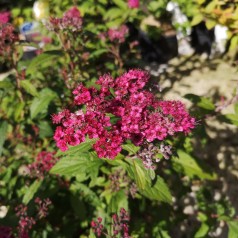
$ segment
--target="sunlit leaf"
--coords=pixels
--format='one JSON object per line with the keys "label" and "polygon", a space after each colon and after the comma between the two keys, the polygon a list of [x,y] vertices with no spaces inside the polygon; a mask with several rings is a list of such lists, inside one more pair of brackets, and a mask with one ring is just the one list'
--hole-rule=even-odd
{"label": "sunlit leaf", "polygon": [[41,112],[47,109],[51,101],[57,96],[55,92],[48,88],[45,88],[40,92],[38,97],[34,98],[34,99],[30,107],[30,114],[32,119],[33,119]]}
{"label": "sunlit leaf", "polygon": [[37,97],[38,95],[38,93],[36,89],[32,83],[30,81],[26,80],[22,80],[20,83],[21,87],[24,88],[25,91],[33,96]]}
{"label": "sunlit leaf", "polygon": [[[53,65],[50,63],[58,57],[62,57],[63,56],[63,52],[59,50],[52,50],[50,51],[46,51],[43,53],[34,58],[31,62],[27,68],[26,73],[26,74],[30,74],[34,73],[35,70],[39,68],[38,67],[48,66]],[[49,64],[46,64],[47,63]]]}
{"label": "sunlit leaf", "polygon": [[31,186],[27,188],[27,189],[22,201],[24,204],[28,204],[32,198],[33,198],[35,194],[38,190],[41,185],[42,181],[43,180],[35,180]]}
{"label": "sunlit leaf", "polygon": [[188,154],[181,150],[179,150],[178,153],[179,158],[173,158],[173,163],[181,166],[183,170],[184,174],[192,178],[196,176],[202,179],[204,179],[213,180],[217,178],[216,174],[208,169],[203,163],[199,162],[194,158]]}
{"label": "sunlit leaf", "polygon": [[156,200],[164,202],[171,204],[172,202],[172,196],[169,189],[167,185],[164,181],[160,176],[157,176],[156,181],[156,182],[154,185],[150,186],[147,185],[145,189],[144,190],[140,190],[140,193],[148,198],[152,200]]}

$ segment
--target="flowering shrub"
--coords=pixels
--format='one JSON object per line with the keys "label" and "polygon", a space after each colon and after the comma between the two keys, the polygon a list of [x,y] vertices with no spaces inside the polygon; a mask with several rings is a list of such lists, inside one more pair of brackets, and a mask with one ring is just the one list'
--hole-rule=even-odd
{"label": "flowering shrub", "polygon": [[[209,115],[237,125],[237,104],[234,108],[234,113],[220,117],[220,113],[226,106],[237,102],[237,94],[217,106],[206,98],[190,94],[185,97],[193,102],[189,113],[183,103],[178,100],[164,100],[164,91],[160,92],[154,84],[158,84],[160,77],[151,77],[150,72],[144,71],[144,63],[140,60],[135,41],[131,42],[126,22],[139,23],[148,15],[155,12],[159,15],[165,8],[164,3],[156,1],[127,1],[115,0],[109,1],[99,0],[77,1],[78,6],[71,6],[71,2],[66,0],[60,5],[58,0],[51,0],[50,5],[51,17],[43,20],[33,38],[35,42],[29,42],[29,35],[19,37],[17,24],[22,20],[32,22],[28,8],[18,8],[17,3],[11,14],[0,12],[0,59],[1,63],[0,100],[0,238],[79,237],[160,237],[204,237],[213,236],[221,223],[225,227],[229,227],[229,235],[236,237],[237,221],[235,211],[225,194],[217,195],[218,185],[218,177],[208,164],[209,160],[204,147],[211,139],[206,133]],[[26,47],[35,50],[31,52],[25,51]],[[187,209],[188,202],[192,209]]]}
{"label": "flowering shrub", "polygon": [[59,31],[60,30],[69,30],[74,31],[81,30],[82,26],[82,18],[80,12],[77,8],[78,7],[72,7],[72,8],[65,12],[62,18],[59,18],[51,17],[47,26],[49,30]]}
{"label": "flowering shrub", "polygon": [[[59,148],[63,151],[68,150],[68,145],[75,146],[85,141],[87,135],[90,139],[99,138],[93,146],[100,158],[115,158],[122,149],[121,145],[129,138],[135,146],[141,146],[145,144],[156,140],[163,141],[167,136],[172,135],[178,132],[189,132],[195,125],[195,119],[191,117],[185,110],[184,105],[178,101],[167,101],[159,100],[151,93],[144,89],[149,80],[149,76],[147,72],[139,70],[130,70],[114,80],[110,75],[101,76],[96,83],[102,87],[98,90],[94,87],[87,88],[80,84],[73,92],[74,96],[74,104],[78,106],[85,104],[86,106],[85,112],[78,110],[73,114],[69,110],[65,110],[53,116],[53,122],[62,125],[57,127],[54,137]],[[109,113],[116,119],[115,123],[110,123]]]}

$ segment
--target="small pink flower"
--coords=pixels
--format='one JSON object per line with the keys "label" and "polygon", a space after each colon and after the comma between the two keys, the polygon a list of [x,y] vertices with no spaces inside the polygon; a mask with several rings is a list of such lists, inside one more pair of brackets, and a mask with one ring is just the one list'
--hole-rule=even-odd
{"label": "small pink flower", "polygon": [[10,20],[11,13],[9,12],[0,12],[0,23],[5,24],[9,22]]}
{"label": "small pink flower", "polygon": [[112,41],[118,41],[119,43],[123,43],[125,41],[125,37],[128,32],[128,30],[127,26],[123,25],[120,28],[116,29],[111,28],[111,29],[108,30],[108,36],[111,42]]}
{"label": "small pink flower", "polygon": [[128,0],[128,4],[129,8],[139,8],[140,3],[139,0]]}

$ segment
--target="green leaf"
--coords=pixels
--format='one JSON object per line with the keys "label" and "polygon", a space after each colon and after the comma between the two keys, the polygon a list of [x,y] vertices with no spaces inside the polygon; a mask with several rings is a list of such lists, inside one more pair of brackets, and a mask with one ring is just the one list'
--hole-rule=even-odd
{"label": "green leaf", "polygon": [[11,82],[4,80],[5,81],[0,81],[0,89],[9,89],[14,87],[14,86]]}
{"label": "green leaf", "polygon": [[3,150],[3,146],[6,138],[8,126],[8,123],[5,121],[1,122],[0,123],[0,157],[1,155]]}
{"label": "green leaf", "polygon": [[238,221],[230,221],[228,222],[227,222],[229,229],[228,238],[237,238],[238,230]]}
{"label": "green leaf", "polygon": [[[30,74],[34,73],[35,70],[40,66],[42,67],[46,65],[46,63],[52,62],[55,58],[63,56],[63,52],[59,50],[53,50],[51,51],[47,51],[39,55],[31,61],[31,62],[26,71],[26,74]],[[48,66],[52,65],[53,64],[48,64]]]}
{"label": "green leaf", "polygon": [[238,126],[238,114],[227,114],[223,116],[225,116],[225,120],[226,118],[228,123],[229,122],[234,125]]}
{"label": "green leaf", "polygon": [[148,198],[152,200],[157,200],[171,204],[172,202],[172,196],[169,189],[167,185],[161,177],[157,176],[156,181],[156,183],[152,186],[148,186],[148,183],[144,190],[140,190],[140,193]]}
{"label": "green leaf", "polygon": [[14,113],[14,118],[17,123],[21,118],[21,117],[25,104],[24,102],[20,102],[16,104],[16,107]]}
{"label": "green leaf", "polygon": [[157,200],[169,203],[173,202],[172,201],[172,197],[168,187],[165,183],[161,177],[157,176],[155,179],[156,183],[152,185],[153,172],[150,170],[145,169],[141,160],[137,159],[126,159],[126,160],[129,164],[126,168],[126,169],[128,173],[129,177],[135,181],[141,194],[152,200]]}
{"label": "green leaf", "polygon": [[32,185],[28,188],[27,189],[22,202],[27,205],[32,198],[33,198],[35,194],[38,190],[42,183],[42,180],[35,180],[33,184],[30,184]]}
{"label": "green leaf", "polygon": [[124,10],[127,10],[128,8],[127,3],[125,1],[121,0],[113,0],[114,3],[119,7]]}
{"label": "green leaf", "polygon": [[124,144],[126,145],[122,145],[122,148],[127,151],[131,154],[135,155],[139,149],[139,147],[138,147],[133,144]]}
{"label": "green leaf", "polygon": [[214,0],[212,1],[205,7],[205,11],[209,14],[211,14],[213,10],[214,10],[217,5],[217,2],[218,1]]}
{"label": "green leaf", "polygon": [[32,83],[30,81],[26,80],[22,80],[20,83],[21,87],[24,88],[25,91],[33,96],[37,97],[38,95],[38,93],[36,89]]}
{"label": "green leaf", "polygon": [[73,156],[65,157],[58,161],[56,164],[50,171],[53,174],[65,175],[70,176],[75,176],[84,173],[90,174],[93,170],[94,174],[98,171],[103,162],[103,161],[98,158],[91,157],[89,153],[83,153],[78,155],[76,154]]}
{"label": "green leaf", "polygon": [[99,49],[95,51],[93,51],[92,55],[91,53],[89,59],[91,59],[99,56],[106,52],[108,52],[108,50],[106,49]]}
{"label": "green leaf", "polygon": [[203,21],[203,15],[201,14],[196,14],[193,18],[191,24],[191,26],[194,26],[198,24],[202,21]]}
{"label": "green leaf", "polygon": [[108,213],[117,213],[119,212],[121,208],[123,208],[127,210],[128,208],[128,200],[127,196],[123,190],[120,190],[120,191],[112,195],[108,209],[109,210]]}
{"label": "green leaf", "polygon": [[118,8],[111,8],[111,10],[110,8],[104,16],[105,21],[106,20],[109,19],[111,19],[109,20],[114,19],[121,16],[123,13],[122,9]]}
{"label": "green leaf", "polygon": [[184,97],[189,100],[191,101],[201,108],[208,110],[215,110],[215,107],[211,100],[207,98],[193,94],[186,94]]}
{"label": "green leaf", "polygon": [[206,22],[206,26],[208,30],[212,29],[214,27],[216,27],[214,26],[218,23],[214,20],[207,20]]}
{"label": "green leaf", "polygon": [[89,204],[94,206],[95,207],[99,207],[103,204],[102,203],[100,199],[96,193],[86,185],[82,183],[80,183],[76,181],[70,186],[70,190],[71,192],[80,194],[80,196],[83,196],[88,203],[89,201]]}
{"label": "green leaf", "polygon": [[234,110],[236,115],[238,115],[238,103],[234,104]]}
{"label": "green leaf", "polygon": [[133,167],[134,178],[137,185],[139,189],[145,189],[146,185],[146,178],[145,169],[139,164],[140,160],[136,159],[133,160],[133,165],[132,169]]}
{"label": "green leaf", "polygon": [[31,105],[30,107],[30,111],[31,119],[33,119],[41,112],[47,109],[50,102],[57,96],[55,92],[48,88],[45,88],[40,92],[38,97],[33,100]]}
{"label": "green leaf", "polygon": [[148,9],[153,12],[157,11],[161,6],[161,2],[157,1],[151,1],[148,5]]}
{"label": "green leaf", "polygon": [[206,237],[206,236],[209,231],[209,227],[206,223],[202,223],[202,224],[198,230],[195,234],[194,238],[202,238]]}
{"label": "green leaf", "polygon": [[179,150],[178,153],[179,158],[173,158],[172,160],[175,165],[180,165],[182,168],[184,173],[188,176],[192,178],[195,176],[196,176],[202,179],[215,180],[217,177],[215,173],[210,171],[209,170],[205,165],[201,163],[201,160],[198,164],[198,161],[194,158],[192,157],[188,154],[183,151]]}
{"label": "green leaf", "polygon": [[229,50],[233,50],[236,49],[237,45],[238,47],[238,36],[236,35],[232,37],[231,40]]}
{"label": "green leaf", "polygon": [[93,139],[86,139],[86,141],[76,146],[69,147],[69,149],[68,150],[64,152],[60,151],[57,152],[56,156],[62,156],[62,155],[66,157],[67,156],[75,155],[77,154],[81,154],[89,152],[89,151],[92,147],[92,146],[95,142],[97,140]]}
{"label": "green leaf", "polygon": [[44,121],[40,121],[39,126],[39,137],[43,139],[47,137],[52,137],[53,135],[53,131],[49,123],[50,122]]}

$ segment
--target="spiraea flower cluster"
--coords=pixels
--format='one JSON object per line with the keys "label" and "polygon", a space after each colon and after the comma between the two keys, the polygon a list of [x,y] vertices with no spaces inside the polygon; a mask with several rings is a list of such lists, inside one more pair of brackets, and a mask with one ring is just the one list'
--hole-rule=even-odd
{"label": "spiraea flower cluster", "polygon": [[38,221],[44,218],[48,215],[48,211],[49,207],[51,204],[51,202],[49,198],[43,199],[43,200],[38,197],[35,200],[35,204],[37,212],[37,216],[29,216],[28,213],[28,208],[27,206],[22,204],[18,205],[15,209],[16,215],[19,219],[18,224],[18,228],[17,226],[18,232],[18,237],[21,238],[27,238],[31,237],[28,234],[29,232]]}
{"label": "spiraea flower cluster", "polygon": [[43,178],[46,175],[44,174],[48,174],[48,172],[55,164],[58,160],[55,156],[55,152],[51,152],[43,151],[37,155],[36,159],[32,164],[28,165],[28,169],[30,170],[30,174],[35,177]]}
{"label": "spiraea flower cluster", "polygon": [[125,25],[123,25],[118,28],[110,28],[107,33],[109,40],[113,42],[117,42],[121,43],[125,42],[125,38],[128,33],[128,27]]}
{"label": "spiraea flower cluster", "polygon": [[3,58],[5,59],[11,57],[14,51],[14,46],[17,41],[19,41],[19,37],[15,30],[14,26],[10,24],[2,24],[0,21],[0,61],[2,57]]}
{"label": "spiraea flower cluster", "polygon": [[46,25],[48,29],[53,31],[66,30],[76,31],[81,30],[82,26],[82,19],[81,14],[77,7],[75,6],[74,6],[64,13],[63,17],[61,18],[51,17],[49,20],[48,24]]}
{"label": "spiraea flower cluster", "polygon": [[[87,135],[90,138],[96,138],[97,140],[93,147],[100,158],[115,158],[122,149],[122,144],[127,140],[131,140],[134,145],[141,146],[149,142],[162,141],[169,136],[172,136],[179,132],[188,133],[195,125],[195,119],[189,115],[184,106],[180,101],[164,101],[157,98],[149,91],[144,89],[149,79],[149,74],[145,71],[137,69],[133,69],[114,79],[107,74],[100,77],[96,83],[100,86],[100,90],[93,87],[88,88],[81,84],[73,91],[75,104],[78,109],[75,113],[66,109],[52,117],[53,123],[60,124],[56,129],[54,137],[58,147],[63,151],[67,150],[69,146],[74,146],[84,142]],[[83,104],[87,107],[83,110],[80,109]]]}
{"label": "spiraea flower cluster", "polygon": [[[112,215],[112,221],[111,226],[113,233],[113,237],[118,238],[116,237],[125,238],[130,238],[129,233],[129,227],[128,222],[129,224],[130,218],[128,212],[123,208],[121,208],[118,216],[116,213]],[[99,237],[103,234],[107,236],[109,236],[108,232],[106,231],[104,226],[102,224],[102,218],[98,216],[97,220],[91,222],[91,226],[93,231],[96,235],[98,237]]]}

